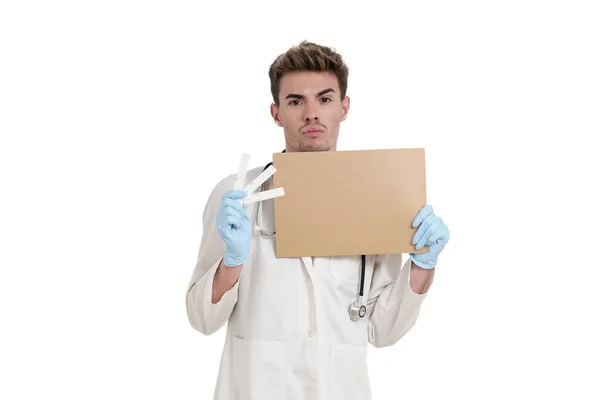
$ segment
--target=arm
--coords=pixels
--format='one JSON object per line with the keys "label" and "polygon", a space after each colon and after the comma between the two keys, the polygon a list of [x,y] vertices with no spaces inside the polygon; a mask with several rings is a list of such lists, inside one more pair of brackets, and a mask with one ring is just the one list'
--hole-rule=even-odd
{"label": "arm", "polygon": [[233,183],[233,178],[229,177],[220,182],[213,190],[206,204],[203,215],[203,232],[196,264],[186,292],[186,308],[189,321],[193,328],[208,336],[219,330],[227,321],[237,301],[240,267],[231,268],[223,265],[223,260],[226,249],[225,245],[217,230],[216,223],[216,216],[219,210],[222,196]]}
{"label": "arm", "polygon": [[420,313],[421,306],[427,295],[434,278],[434,270],[424,270],[414,265],[409,258],[402,268],[402,255],[397,253],[392,255],[380,255],[376,258],[373,277],[367,301],[367,313],[370,317],[368,328],[368,334],[369,342],[375,347],[384,347],[393,345],[405,335],[415,324]]}
{"label": "arm", "polygon": [[222,259],[218,267],[213,280],[212,297],[212,303],[217,304],[222,298],[224,294],[228,291],[233,288],[239,279],[241,272],[242,265],[231,267],[226,266]]}
{"label": "arm", "polygon": [[449,239],[449,231],[443,220],[435,215],[431,206],[427,205],[421,209],[413,221],[412,226],[417,229],[412,239],[412,243],[417,251],[427,245],[429,250],[425,253],[411,253],[404,267],[400,269],[402,261],[401,255],[390,255],[377,257],[366,311],[372,315],[369,324],[369,341],[376,347],[388,346],[394,344],[408,332],[415,324],[419,314],[421,306],[432,283],[439,254],[443,250]]}
{"label": "arm", "polygon": [[412,291],[417,294],[423,294],[427,288],[427,285],[432,281],[433,277],[433,270],[424,269],[419,267],[413,262],[411,260],[410,282],[410,286]]}

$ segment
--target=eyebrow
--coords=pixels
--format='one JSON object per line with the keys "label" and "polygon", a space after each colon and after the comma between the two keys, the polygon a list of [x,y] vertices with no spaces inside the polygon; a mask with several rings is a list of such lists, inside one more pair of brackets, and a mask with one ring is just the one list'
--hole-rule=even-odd
{"label": "eyebrow", "polygon": [[[303,99],[304,97],[303,95],[295,94],[289,94],[284,98],[286,99],[290,98]],[[316,97],[318,97],[329,92],[335,92],[332,88],[328,88],[318,93]]]}

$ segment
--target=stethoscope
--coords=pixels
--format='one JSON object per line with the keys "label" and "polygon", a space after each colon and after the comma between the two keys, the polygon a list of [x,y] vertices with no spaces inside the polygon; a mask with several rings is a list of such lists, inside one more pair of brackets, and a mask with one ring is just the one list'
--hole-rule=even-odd
{"label": "stethoscope", "polygon": [[[360,284],[356,300],[349,305],[349,314],[352,321],[356,321],[362,318],[366,315],[366,307],[363,303],[365,273],[366,269],[366,255],[361,255]],[[275,238],[277,232],[273,231],[273,232],[262,229],[261,226],[262,202],[259,201],[255,215],[255,225],[254,229],[264,238]],[[266,164],[262,171],[264,171],[274,163],[271,162]],[[281,151],[285,153],[285,150]],[[261,190],[263,190],[261,185]]]}

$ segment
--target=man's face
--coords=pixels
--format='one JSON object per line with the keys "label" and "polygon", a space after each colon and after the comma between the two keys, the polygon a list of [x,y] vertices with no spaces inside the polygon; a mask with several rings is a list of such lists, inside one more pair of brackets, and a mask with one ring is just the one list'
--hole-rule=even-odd
{"label": "man's face", "polygon": [[279,105],[271,104],[271,113],[277,125],[283,127],[286,141],[286,152],[327,151],[336,151],[339,132],[340,123],[345,120],[349,109],[349,98],[340,99],[339,83],[335,74],[328,72],[320,72],[303,71],[299,72],[286,73],[280,80]]}

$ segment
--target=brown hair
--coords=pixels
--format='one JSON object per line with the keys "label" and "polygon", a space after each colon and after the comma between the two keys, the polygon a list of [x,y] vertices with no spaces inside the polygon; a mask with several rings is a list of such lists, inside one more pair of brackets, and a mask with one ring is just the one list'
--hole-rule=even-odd
{"label": "brown hair", "polygon": [[342,100],[346,95],[347,85],[349,70],[342,58],[341,55],[331,48],[313,43],[304,40],[300,44],[290,48],[284,53],[278,56],[269,68],[269,76],[271,84],[271,91],[275,105],[279,106],[279,85],[281,77],[287,72],[302,71],[331,72],[336,75],[339,83]]}

